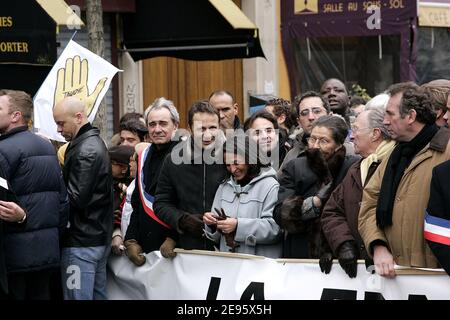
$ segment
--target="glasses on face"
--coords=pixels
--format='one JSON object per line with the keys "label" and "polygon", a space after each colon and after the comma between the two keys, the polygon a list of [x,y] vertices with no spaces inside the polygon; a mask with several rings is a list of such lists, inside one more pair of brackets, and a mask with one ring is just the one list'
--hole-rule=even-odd
{"label": "glasses on face", "polygon": [[324,138],[320,138],[311,137],[307,138],[307,141],[310,146],[314,146],[317,141],[320,147],[324,147],[328,145],[330,142],[330,141]]}
{"label": "glasses on face", "polygon": [[304,117],[309,115],[310,113],[311,112],[316,115],[318,115],[322,113],[326,109],[319,107],[314,107],[310,109],[304,109],[298,113],[302,116]]}

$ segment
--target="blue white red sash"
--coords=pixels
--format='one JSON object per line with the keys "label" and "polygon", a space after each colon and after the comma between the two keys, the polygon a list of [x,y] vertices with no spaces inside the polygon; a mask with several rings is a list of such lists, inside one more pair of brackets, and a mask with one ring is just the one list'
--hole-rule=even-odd
{"label": "blue white red sash", "polygon": [[137,179],[138,189],[140,196],[141,202],[143,206],[145,212],[154,220],[166,228],[171,229],[169,225],[160,220],[154,213],[153,208],[154,197],[146,192],[145,189],[144,178],[144,174],[143,169],[145,161],[147,157],[151,152],[151,144],[141,152],[138,156],[138,162]]}
{"label": "blue white red sash", "polygon": [[450,246],[450,221],[448,220],[429,215],[428,212],[426,212],[424,224],[424,235],[425,239],[433,242],[442,244]]}

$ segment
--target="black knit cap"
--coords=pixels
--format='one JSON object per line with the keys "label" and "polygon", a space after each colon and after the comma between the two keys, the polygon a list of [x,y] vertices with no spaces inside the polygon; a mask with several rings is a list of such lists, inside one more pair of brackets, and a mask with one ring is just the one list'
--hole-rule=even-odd
{"label": "black knit cap", "polygon": [[134,154],[134,147],[126,145],[120,145],[116,146],[113,146],[108,150],[111,161],[115,161],[121,164],[125,164],[128,165],[130,157]]}

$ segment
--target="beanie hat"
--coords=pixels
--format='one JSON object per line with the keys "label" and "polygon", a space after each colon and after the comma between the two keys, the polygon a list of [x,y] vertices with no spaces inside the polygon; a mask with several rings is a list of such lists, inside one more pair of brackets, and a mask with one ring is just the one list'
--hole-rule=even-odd
{"label": "beanie hat", "polygon": [[115,161],[121,164],[128,165],[129,163],[130,158],[134,153],[134,147],[126,145],[117,145],[119,146],[114,146],[110,147],[109,151],[109,154],[111,161]]}

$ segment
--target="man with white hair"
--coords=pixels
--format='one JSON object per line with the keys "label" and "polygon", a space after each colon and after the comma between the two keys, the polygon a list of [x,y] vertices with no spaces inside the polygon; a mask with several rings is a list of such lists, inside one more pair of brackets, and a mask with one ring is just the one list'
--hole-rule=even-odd
{"label": "man with white hair", "polygon": [[[357,259],[365,259],[368,266],[373,264],[368,257],[364,244],[358,232],[358,218],[363,189],[368,182],[378,166],[395,145],[383,123],[384,118],[385,106],[389,98],[388,94],[380,94],[368,102],[365,110],[359,114],[352,126],[352,134],[354,141],[355,153],[361,155],[362,159],[351,166],[341,184],[334,190],[324,208],[321,219],[324,234],[334,254],[339,260],[340,264],[349,277],[357,277]],[[330,256],[327,262],[321,261],[327,265],[329,271],[332,265],[332,260]]]}
{"label": "man with white hair", "polygon": [[155,214],[153,210],[153,201],[159,180],[162,164],[167,155],[170,154],[173,148],[178,142],[172,139],[175,135],[180,121],[178,112],[172,101],[166,99],[162,97],[157,99],[145,110],[145,117],[150,139],[153,143],[138,154],[138,164],[136,182],[136,186],[132,195],[131,202],[133,209],[130,220],[130,224],[125,235],[125,245],[128,257],[135,265],[140,266],[144,264],[147,258],[141,253],[147,253],[152,251],[159,250],[162,244],[161,253],[167,257],[172,257],[176,254],[173,251],[175,245],[176,233],[165,223],[160,220]]}

